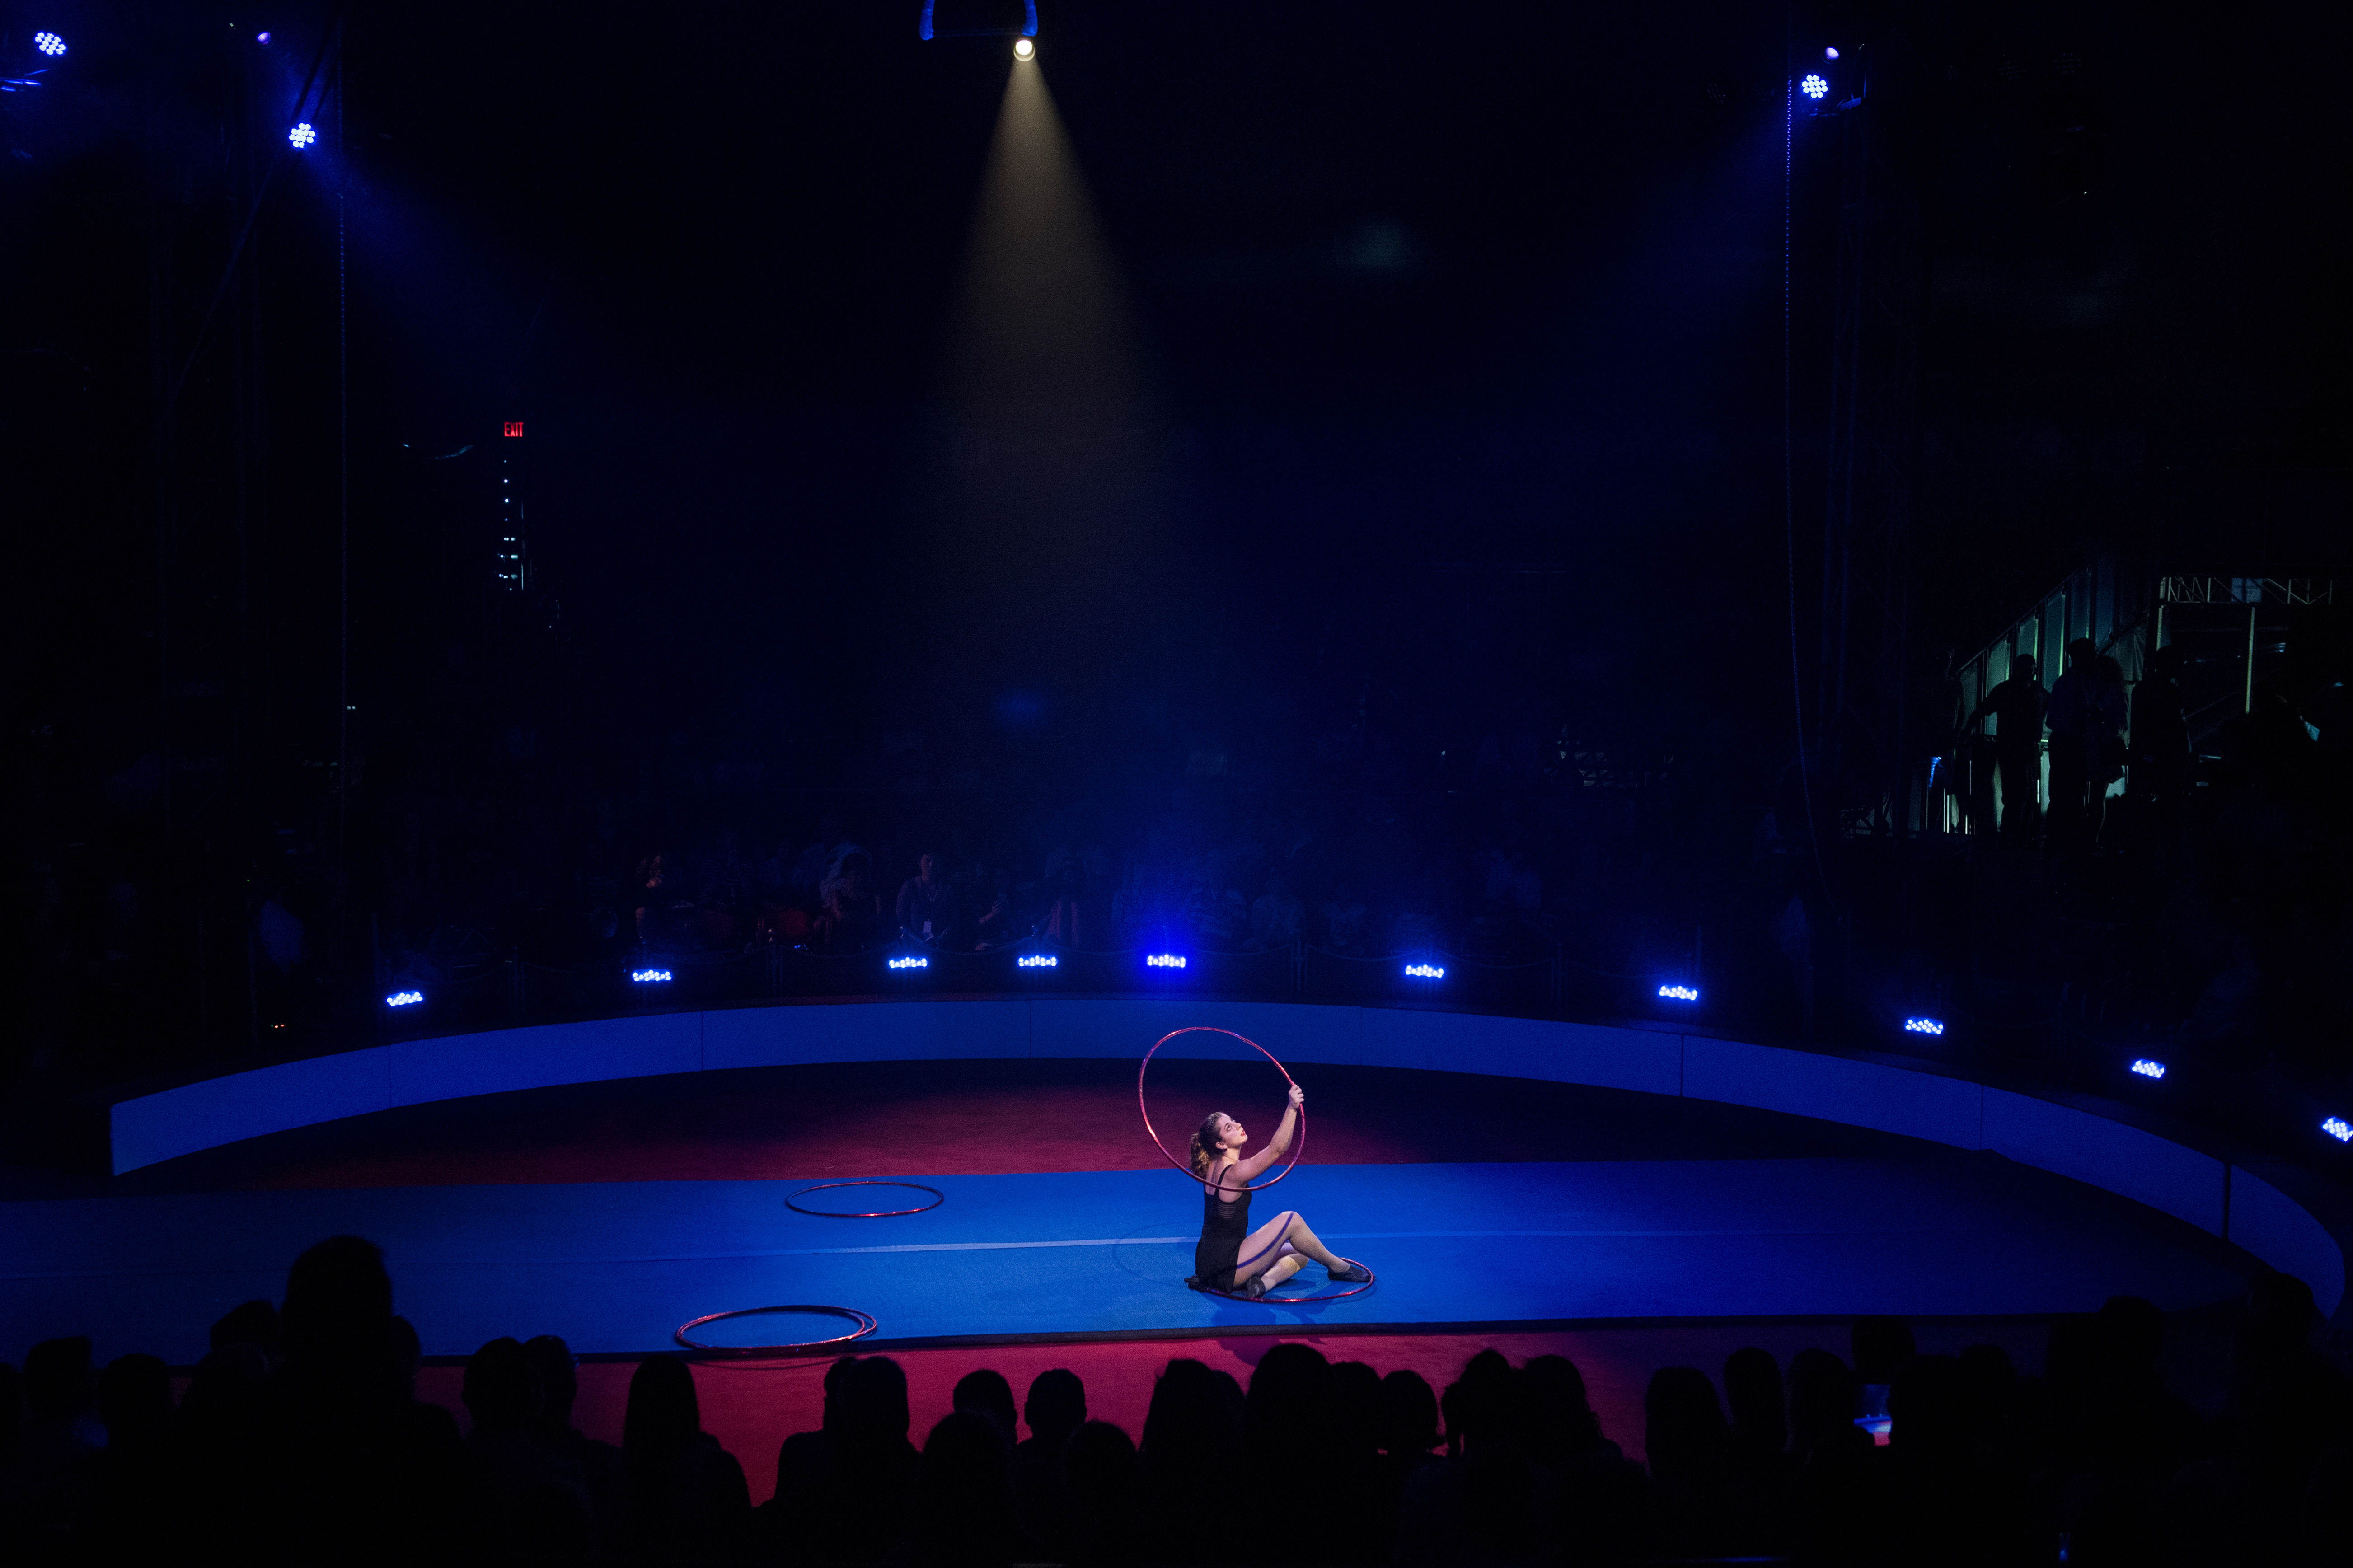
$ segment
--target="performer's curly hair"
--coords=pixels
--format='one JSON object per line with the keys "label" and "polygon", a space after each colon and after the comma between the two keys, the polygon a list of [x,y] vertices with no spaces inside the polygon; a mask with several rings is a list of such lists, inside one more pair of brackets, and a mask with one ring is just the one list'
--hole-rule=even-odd
{"label": "performer's curly hair", "polygon": [[1190,1157],[1193,1172],[1198,1177],[1206,1179],[1219,1148],[1219,1124],[1228,1118],[1223,1111],[1213,1111],[1204,1119],[1190,1137]]}

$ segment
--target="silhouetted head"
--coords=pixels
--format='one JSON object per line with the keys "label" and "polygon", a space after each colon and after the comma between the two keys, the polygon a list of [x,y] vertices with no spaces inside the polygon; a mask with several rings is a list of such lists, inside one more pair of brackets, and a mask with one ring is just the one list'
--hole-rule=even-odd
{"label": "silhouetted head", "polygon": [[262,1427],[274,1415],[269,1358],[254,1344],[238,1342],[210,1352],[195,1369],[180,1406],[180,1427],[193,1451],[203,1451],[207,1444],[234,1446],[259,1436]]}
{"label": "silhouetted head", "polygon": [[[1098,1534],[1131,1526],[1142,1495],[1142,1474],[1137,1450],[1124,1430],[1112,1423],[1086,1421],[1072,1433],[1062,1450],[1063,1469],[1070,1493],[1080,1518],[1082,1533]],[[1109,1536],[1114,1552],[1134,1550],[1135,1542]]]}
{"label": "silhouetted head", "polygon": [[1548,1354],[1529,1359],[1523,1369],[1533,1415],[1535,1442],[1543,1449],[1556,1454],[1584,1452],[1604,1442],[1598,1417],[1590,1407],[1587,1387],[1578,1368],[1566,1356]]}
{"label": "silhouetted head", "polygon": [[1974,1440],[1990,1440],[1998,1437],[2008,1419],[2017,1386],[2016,1371],[2007,1352],[1996,1345],[1981,1343],[1966,1348],[1957,1358],[1970,1432]]}
{"label": "silhouetted head", "polygon": [[1062,1443],[1086,1421],[1087,1410],[1083,1384],[1075,1373],[1059,1368],[1039,1373],[1029,1387],[1022,1415],[1033,1436],[1053,1447]]}
{"label": "silhouetted head", "polygon": [[1346,1361],[1332,1364],[1332,1401],[1339,1438],[1345,1447],[1366,1455],[1379,1447],[1381,1377],[1367,1363]]}
{"label": "silhouetted head", "polygon": [[980,1414],[995,1424],[1000,1436],[1010,1445],[1015,1436],[1016,1409],[1010,1384],[1002,1374],[986,1368],[966,1374],[955,1384],[952,1396],[953,1411]]}
{"label": "silhouetted head", "polygon": [[955,1411],[936,1424],[927,1438],[919,1472],[914,1548],[918,1562],[982,1563],[1005,1561],[1013,1538],[1013,1501],[1008,1447],[997,1422],[978,1411]]}
{"label": "silhouetted head", "polygon": [[1857,1381],[1869,1384],[1886,1384],[1894,1383],[1915,1353],[1914,1337],[1907,1321],[1893,1316],[1863,1316],[1856,1319],[1852,1329],[1851,1344]]}
{"label": "silhouetted head", "polygon": [[2031,682],[2038,674],[2039,666],[2034,655],[2021,653],[2013,656],[2010,666],[2011,678]]}
{"label": "silhouetted head", "polygon": [[108,1429],[110,1447],[121,1447],[159,1436],[169,1429],[174,1411],[169,1367],[159,1357],[133,1352],[116,1359],[99,1374],[96,1385],[96,1405],[99,1417]]}
{"label": "silhouetted head", "polygon": [[498,1338],[480,1346],[464,1369],[461,1395],[477,1432],[491,1434],[524,1431],[535,1425],[541,1404],[541,1386],[531,1358],[522,1344],[510,1337]]}
{"label": "silhouetted head", "polygon": [[22,1370],[26,1412],[35,1425],[53,1427],[69,1426],[90,1410],[94,1394],[90,1340],[86,1336],[69,1336],[41,1342],[27,1351]]}
{"label": "silhouetted head", "polygon": [[14,1364],[0,1361],[0,1464],[5,1464],[13,1458],[22,1437],[26,1419],[22,1375]]}
{"label": "silhouetted head", "polygon": [[257,1300],[241,1303],[211,1325],[208,1348],[216,1350],[232,1343],[248,1343],[257,1346],[274,1360],[284,1354],[284,1334],[277,1307],[266,1300]]}
{"label": "silhouetted head", "polygon": [[844,1371],[837,1399],[839,1413],[837,1434],[845,1442],[860,1447],[892,1447],[905,1442],[911,1419],[904,1373],[894,1361],[883,1356],[862,1357]]}
{"label": "silhouetted head", "polygon": [[1481,1447],[1520,1443],[1528,1437],[1528,1390],[1525,1375],[1492,1347],[1477,1353],[1466,1363],[1462,1375],[1447,1392],[1446,1412],[1451,1436],[1460,1437],[1467,1447]]}
{"label": "silhouetted head", "polygon": [[1155,1381],[1144,1427],[1142,1451],[1148,1464],[1162,1474],[1187,1474],[1215,1463],[1215,1455],[1230,1445],[1240,1434],[1242,1400],[1229,1375],[1221,1375],[1194,1358],[1172,1358]]}
{"label": "silhouetted head", "polygon": [[823,1396],[821,1425],[825,1431],[833,1432],[841,1418],[839,1402],[841,1389],[849,1372],[860,1358],[853,1354],[845,1354],[835,1359],[828,1368],[822,1380]]}
{"label": "silhouetted head", "polygon": [[1293,1451],[1301,1445],[1314,1446],[1328,1440],[1333,1412],[1333,1384],[1331,1363],[1311,1345],[1283,1342],[1268,1350],[1251,1373],[1245,1405],[1245,1435],[1253,1447],[1270,1453]]}
{"label": "silhouetted head", "polygon": [[2098,646],[2093,639],[2086,637],[2072,638],[2066,645],[2065,653],[2070,665],[2084,668],[2098,656]]}
{"label": "silhouetted head", "polygon": [[578,1384],[575,1360],[565,1342],[557,1336],[541,1335],[522,1345],[539,1384],[541,1398],[535,1427],[545,1439],[561,1440],[570,1436],[573,1408],[576,1399]]}
{"label": "silhouetted head", "polygon": [[406,1317],[396,1314],[390,1319],[387,1332],[389,1357],[394,1373],[405,1396],[413,1399],[417,1378],[422,1367],[421,1342],[417,1330]]}
{"label": "silhouetted head", "polygon": [[1967,1453],[1970,1433],[1968,1393],[1959,1361],[1947,1355],[1915,1356],[1890,1389],[1891,1446],[1915,1458],[1923,1457],[1937,1460],[1954,1460]]}
{"label": "silhouetted head", "polygon": [[690,1367],[677,1355],[662,1353],[646,1357],[632,1373],[625,1413],[623,1450],[631,1459],[662,1459],[686,1452],[700,1436],[699,1404]]}
{"label": "silhouetted head", "polygon": [[2154,1303],[2136,1296],[2111,1296],[2094,1316],[2094,1327],[2105,1373],[2122,1381],[2140,1381],[2154,1377],[2166,1336],[2163,1312]]}
{"label": "silhouetted head", "polygon": [[1427,1381],[1418,1373],[1407,1368],[1389,1373],[1382,1381],[1379,1424],[1380,1447],[1392,1457],[1423,1457],[1440,1443],[1438,1399]]}
{"label": "silhouetted head", "polygon": [[1742,1448],[1760,1453],[1778,1454],[1786,1447],[1788,1436],[1781,1370],[1770,1352],[1755,1346],[1735,1351],[1725,1364],[1723,1380],[1733,1437]]}
{"label": "silhouetted head", "polygon": [[1805,1448],[1818,1447],[1851,1432],[1854,1411],[1853,1380],[1845,1363],[1831,1352],[1810,1347],[1795,1354],[1788,1370],[1788,1418],[1797,1443]]}
{"label": "silhouetted head", "polygon": [[1703,1371],[1686,1366],[1670,1366],[1654,1373],[1646,1390],[1644,1404],[1646,1421],[1645,1447],[1652,1474],[1657,1476],[1706,1469],[1719,1463],[1728,1449],[1729,1436],[1714,1385]]}
{"label": "silhouetted head", "polygon": [[338,1235],[302,1252],[290,1269],[280,1315],[289,1360],[305,1364],[346,1365],[382,1360],[387,1353],[392,1317],[392,1286],[378,1247],[359,1237]]}

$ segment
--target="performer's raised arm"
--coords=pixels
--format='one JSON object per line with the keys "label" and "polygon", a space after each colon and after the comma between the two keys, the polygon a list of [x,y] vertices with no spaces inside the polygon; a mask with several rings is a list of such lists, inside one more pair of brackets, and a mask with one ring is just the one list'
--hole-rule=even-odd
{"label": "performer's raised arm", "polygon": [[1205,1118],[1192,1137],[1192,1169],[1203,1183],[1204,1223],[1196,1255],[1195,1288],[1257,1298],[1290,1278],[1309,1258],[1324,1266],[1335,1282],[1362,1284],[1372,1279],[1368,1271],[1330,1251],[1296,1212],[1286,1211],[1253,1230],[1249,1220],[1251,1183],[1288,1150],[1296,1134],[1304,1093],[1294,1083],[1273,1140],[1259,1152],[1244,1157],[1248,1129],[1220,1111]]}

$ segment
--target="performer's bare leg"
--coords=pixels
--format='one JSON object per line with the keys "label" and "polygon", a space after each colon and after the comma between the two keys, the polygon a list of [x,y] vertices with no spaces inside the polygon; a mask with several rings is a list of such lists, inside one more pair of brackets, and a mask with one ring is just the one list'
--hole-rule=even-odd
{"label": "performer's bare leg", "polygon": [[[1295,1212],[1285,1211],[1251,1233],[1240,1248],[1235,1277],[1237,1284],[1271,1268],[1281,1260],[1301,1254],[1330,1269],[1345,1269],[1348,1263],[1330,1251]],[[1295,1272],[1299,1265],[1293,1260],[1291,1272]]]}

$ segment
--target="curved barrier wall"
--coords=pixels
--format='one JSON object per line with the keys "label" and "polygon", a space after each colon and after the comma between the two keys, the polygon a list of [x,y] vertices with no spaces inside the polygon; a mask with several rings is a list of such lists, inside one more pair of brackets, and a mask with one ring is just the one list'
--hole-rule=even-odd
{"label": "curved barrier wall", "polygon": [[2328,1227],[2264,1176],[2095,1111],[1907,1068],[1698,1036],[1482,1015],[1296,1004],[1018,999],[839,1003],[638,1016],[411,1040],[208,1079],[114,1104],[111,1112],[112,1167],[117,1173],[248,1138],[378,1110],[449,1099],[589,1081],[727,1068],[870,1060],[1028,1058],[1136,1058],[1154,1037],[1214,1013],[1219,1023],[1265,1042],[1285,1061],[1422,1068],[1535,1079],[1713,1100],[1857,1125],[2004,1156],[2115,1192],[2232,1241],[2271,1266],[2309,1282],[2323,1314],[2334,1315],[2344,1295],[2346,1257]]}

